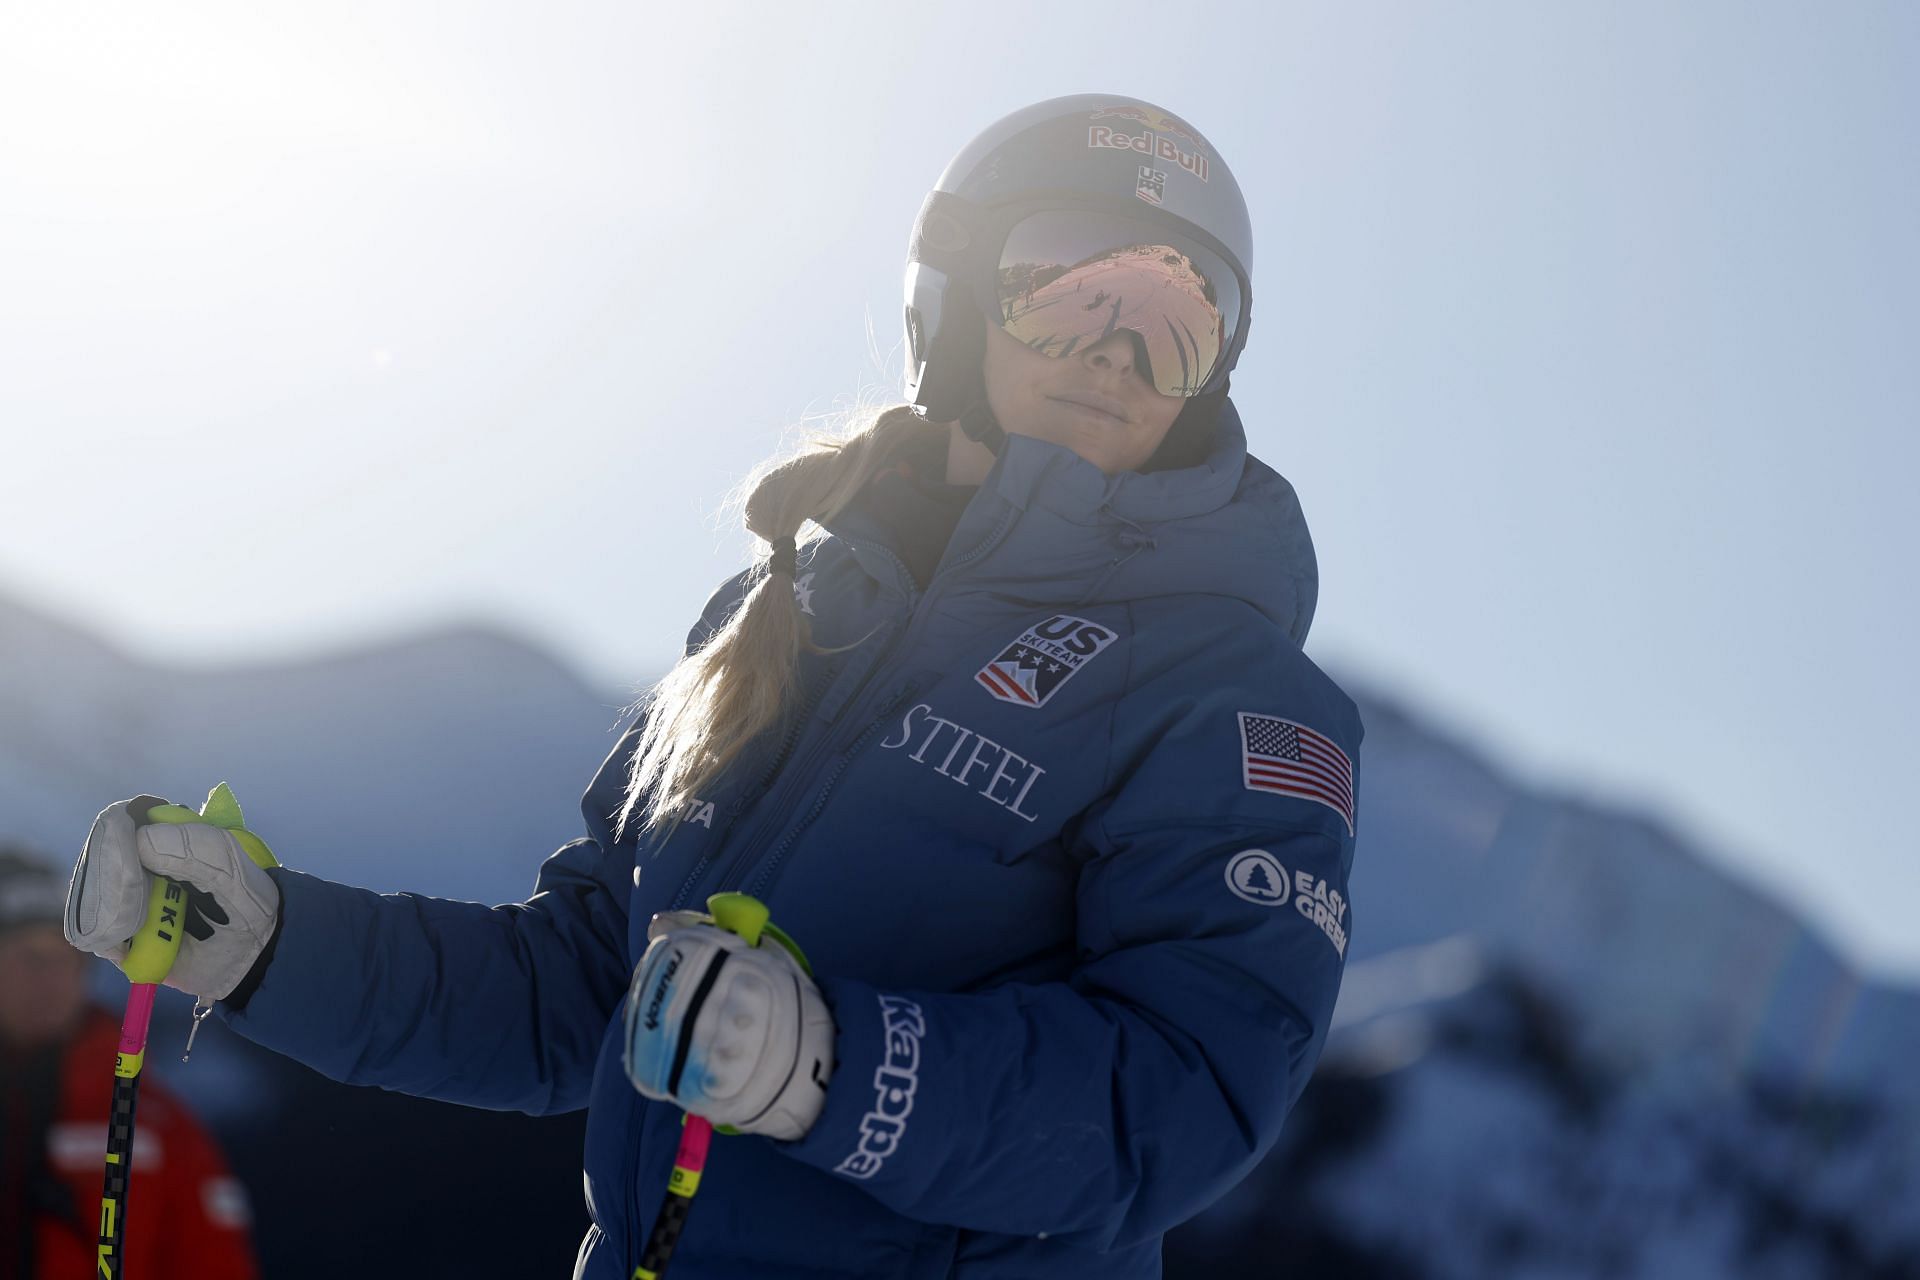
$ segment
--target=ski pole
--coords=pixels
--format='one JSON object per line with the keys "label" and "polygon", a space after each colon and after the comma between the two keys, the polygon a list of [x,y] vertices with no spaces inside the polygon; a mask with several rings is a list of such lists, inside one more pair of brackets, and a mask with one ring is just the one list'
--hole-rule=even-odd
{"label": "ski pole", "polygon": [[[651,1232],[640,1263],[630,1280],[659,1280],[672,1257],[700,1183],[715,1126],[703,1118],[690,1114],[683,1115],[683,1129],[666,1195]],[[707,906],[715,924],[745,939],[752,946],[759,946],[763,935],[771,938],[788,951],[811,978],[811,966],[797,944],[769,920],[769,910],[762,902],[746,894],[729,892],[709,896]],[[738,1133],[729,1126],[718,1126],[720,1134]]]}
{"label": "ski pole", "polygon": [[[138,1090],[155,993],[179,954],[187,900],[187,886],[165,877],[155,877],[144,922],[131,940],[123,968],[131,983],[116,1059],[97,1250],[96,1277],[121,1280],[128,1180],[132,1156]],[[224,781],[213,790],[199,812],[177,805],[139,800],[131,809],[136,825],[197,822],[227,828],[256,864],[265,867],[279,865],[266,845],[243,827],[242,813],[230,788]]]}

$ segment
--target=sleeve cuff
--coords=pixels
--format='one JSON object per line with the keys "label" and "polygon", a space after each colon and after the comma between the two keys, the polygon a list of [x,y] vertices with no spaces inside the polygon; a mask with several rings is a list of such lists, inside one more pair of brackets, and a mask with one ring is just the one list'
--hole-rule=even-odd
{"label": "sleeve cuff", "polygon": [[807,1134],[794,1142],[775,1142],[774,1147],[792,1158],[856,1182],[870,1182],[894,1169],[894,1158],[910,1131],[925,1023],[920,1007],[913,999],[884,993],[855,980],[827,979],[819,985],[836,1022],[835,1065],[823,1111]]}
{"label": "sleeve cuff", "polygon": [[283,890],[272,934],[246,975],[220,1003],[228,1014],[243,1012],[246,1004],[260,984],[276,952],[286,914],[286,896]]}

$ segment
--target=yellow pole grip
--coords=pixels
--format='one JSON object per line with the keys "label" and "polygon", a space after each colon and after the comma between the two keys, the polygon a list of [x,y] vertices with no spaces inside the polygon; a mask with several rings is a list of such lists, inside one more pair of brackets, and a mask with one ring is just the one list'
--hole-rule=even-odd
{"label": "yellow pole grip", "polygon": [[[156,877],[144,921],[129,943],[129,953],[123,968],[132,983],[159,983],[165,978],[177,957],[182,938],[186,895],[185,886],[164,877]],[[279,865],[267,844],[243,826],[244,817],[229,785],[223,781],[212,790],[199,812],[176,804],[154,805],[144,816],[146,823],[202,823],[226,829],[254,863],[264,869]]]}
{"label": "yellow pole grip", "polygon": [[186,898],[185,888],[179,883],[163,877],[155,877],[144,921],[140,929],[130,941],[128,955],[122,967],[132,983],[159,983],[165,978],[176,958],[182,941]]}

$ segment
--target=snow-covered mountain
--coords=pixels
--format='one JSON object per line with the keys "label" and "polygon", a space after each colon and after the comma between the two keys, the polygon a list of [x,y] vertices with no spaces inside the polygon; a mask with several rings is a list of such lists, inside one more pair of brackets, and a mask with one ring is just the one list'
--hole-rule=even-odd
{"label": "snow-covered mountain", "polygon": [[1580,1049],[1589,1058],[1623,1070],[1685,1052],[1734,1070],[1755,1070],[1812,1083],[1890,1090],[1920,1104],[1920,1074],[1906,1065],[1920,1059],[1920,992],[1867,981],[1791,909],[1735,880],[1670,831],[1629,809],[1528,791],[1503,778],[1473,753],[1397,707],[1373,698],[1362,701],[1367,729],[1362,780],[1365,823],[1354,874],[1355,958],[1361,959],[1463,933],[1577,1008]]}
{"label": "snow-covered mountain", "polygon": [[[1790,908],[1738,882],[1671,832],[1631,810],[1524,788],[1426,721],[1350,679],[1366,719],[1350,967],[1323,1067],[1273,1156],[1227,1200],[1169,1238],[1168,1274],[1196,1276],[1755,1276],[1920,1275],[1920,993],[1866,981]],[[0,833],[68,858],[101,805],[142,790],[192,800],[226,778],[290,865],[351,883],[499,902],[525,895],[541,857],[579,832],[578,793],[612,740],[620,696],[590,688],[534,646],[484,629],[445,631],[311,662],[187,672],[141,663],[70,626],[0,599]],[[216,1034],[179,1085],[235,1126],[273,1103],[243,1081],[263,1069],[239,1042]]]}

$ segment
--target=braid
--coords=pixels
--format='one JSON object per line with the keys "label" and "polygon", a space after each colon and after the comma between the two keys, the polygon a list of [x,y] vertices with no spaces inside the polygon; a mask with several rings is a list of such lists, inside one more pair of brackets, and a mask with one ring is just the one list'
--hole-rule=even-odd
{"label": "braid", "polygon": [[662,843],[672,835],[689,803],[708,788],[749,742],[781,719],[793,688],[797,657],[803,650],[821,654],[791,589],[798,562],[798,536],[805,523],[829,521],[846,508],[901,445],[927,433],[945,431],[903,404],[862,417],[842,436],[813,439],[797,456],[763,465],[751,480],[744,513],[746,526],[772,548],[744,601],[719,628],[661,679],[643,701],[644,723],[632,757],[625,797],[615,828],[619,836],[634,822]]}

